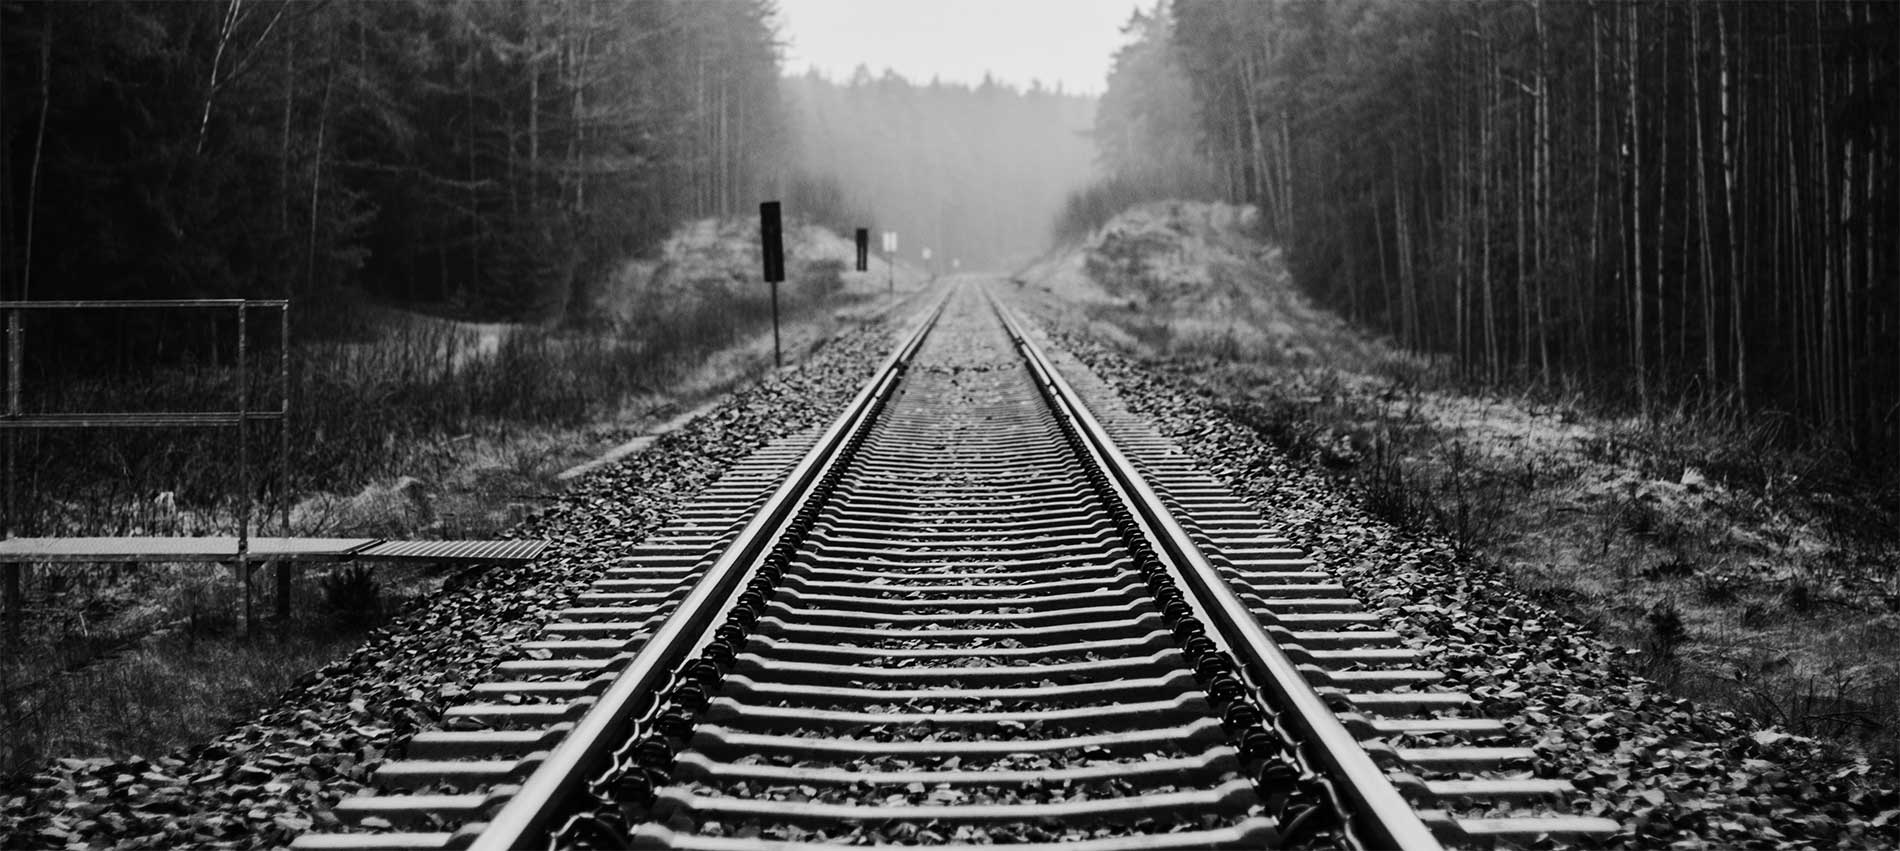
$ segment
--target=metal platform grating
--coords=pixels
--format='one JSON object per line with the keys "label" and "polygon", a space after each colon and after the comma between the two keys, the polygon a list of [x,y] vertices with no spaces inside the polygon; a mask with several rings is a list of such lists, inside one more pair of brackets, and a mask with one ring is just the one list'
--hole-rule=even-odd
{"label": "metal platform grating", "polygon": [[[0,562],[150,561],[154,562],[231,561],[237,557],[238,539],[233,536],[217,537],[35,537],[0,540]],[[371,538],[304,538],[254,537],[249,540],[249,554],[253,559],[320,560],[343,560],[379,541]]]}
{"label": "metal platform grating", "polygon": [[[344,561],[356,559],[394,561],[452,562],[524,562],[536,557],[548,544],[542,540],[485,540],[387,541],[369,538],[304,538],[256,537],[249,540],[249,557],[254,560],[311,561]],[[237,537],[44,537],[0,539],[0,563],[35,562],[230,562],[237,558]]]}
{"label": "metal platform grating", "polygon": [[438,562],[480,562],[513,561],[524,562],[532,559],[548,546],[547,540],[518,540],[382,541],[356,553],[356,558],[386,560],[408,560]]}

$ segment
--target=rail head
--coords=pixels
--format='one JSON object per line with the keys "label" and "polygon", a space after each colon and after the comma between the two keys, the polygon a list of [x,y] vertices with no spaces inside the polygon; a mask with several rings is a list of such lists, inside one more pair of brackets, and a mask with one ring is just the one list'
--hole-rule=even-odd
{"label": "rail head", "polygon": [[901,344],[886,360],[686,596],[571,729],[473,839],[469,851],[505,851],[542,845],[573,797],[632,733],[634,710],[657,697],[679,667],[710,637],[711,627],[730,606],[772,544],[780,538],[796,512],[838,459],[839,451],[870,424],[880,403],[888,397],[945,307],[947,295],[922,314]]}
{"label": "rail head", "polygon": [[1182,580],[1195,606],[1203,612],[1269,702],[1281,710],[1281,717],[1301,738],[1300,749],[1326,773],[1348,814],[1347,834],[1357,847],[1422,851],[1442,851],[1443,845],[1309,683],[1299,669],[1230,588],[1129,459],[1120,450],[1080,396],[1029,336],[1020,321],[993,293],[987,293],[992,306],[1057,409],[1057,414],[1069,419],[1104,467],[1172,570]]}

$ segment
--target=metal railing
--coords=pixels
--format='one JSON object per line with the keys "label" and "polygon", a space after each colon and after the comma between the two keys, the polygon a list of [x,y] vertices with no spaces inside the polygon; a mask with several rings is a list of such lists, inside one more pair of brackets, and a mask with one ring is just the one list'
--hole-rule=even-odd
{"label": "metal railing", "polygon": [[[288,422],[290,408],[289,299],[136,299],[132,300],[0,300],[0,315],[5,317],[7,354],[6,407],[0,414],[0,432],[5,432],[5,487],[0,536],[15,538],[21,509],[17,493],[18,467],[16,431],[29,430],[124,428],[231,428],[235,430],[238,467],[236,570],[243,584],[247,625],[252,621],[250,585],[250,551],[252,487],[249,422],[274,421],[279,423],[278,471],[286,529],[289,521]],[[169,310],[232,310],[236,324],[236,397],[233,409],[205,411],[77,412],[27,413],[22,406],[24,345],[23,313],[40,311]],[[279,323],[278,407],[274,410],[254,408],[249,382],[250,314],[251,310],[277,310]],[[9,639],[14,637],[21,615],[23,564],[8,563],[1,578]],[[288,581],[287,566],[279,564],[279,586]]]}

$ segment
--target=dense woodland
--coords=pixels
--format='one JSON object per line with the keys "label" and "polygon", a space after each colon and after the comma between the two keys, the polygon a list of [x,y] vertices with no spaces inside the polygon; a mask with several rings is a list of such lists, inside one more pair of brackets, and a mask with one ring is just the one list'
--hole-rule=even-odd
{"label": "dense woodland", "polygon": [[784,87],[802,181],[809,194],[791,191],[793,207],[838,210],[835,225],[846,228],[852,219],[875,230],[897,230],[901,255],[912,262],[921,262],[921,249],[930,247],[940,271],[959,258],[965,268],[1005,269],[1047,249],[1051,224],[1067,195],[1094,177],[1093,150],[1087,137],[1097,99],[1031,85],[1027,90],[987,80],[976,86],[943,83],[915,84],[888,71],[877,77],[863,67],[842,84],[811,74],[786,79]]}
{"label": "dense woodland", "polygon": [[[1288,247],[1298,281],[1317,297],[1420,351],[1444,353],[1478,379],[1576,383],[1622,391],[1645,405],[1688,401],[1736,403],[1755,413],[1789,412],[1815,433],[1889,459],[1900,440],[1900,84],[1900,5],[1880,2],[1406,2],[1402,0],[1190,0],[1160,7],[1136,30],[1152,52],[1165,41],[1195,97],[1199,149],[1231,197],[1258,204],[1271,237]],[[1141,99],[1149,78],[1120,75],[1103,103]]]}
{"label": "dense woodland", "polygon": [[1124,43],[1112,59],[1107,88],[1098,105],[1090,134],[1103,175],[1097,182],[1069,197],[1058,222],[1058,236],[1067,241],[1082,238],[1124,209],[1139,202],[1163,199],[1209,200],[1226,196],[1220,172],[1202,146],[1196,97],[1172,37],[1172,18],[1163,4],[1151,11],[1136,10],[1123,28]]}
{"label": "dense woodland", "polygon": [[7,296],[59,297],[295,296],[305,317],[320,315],[345,290],[410,304],[435,304],[466,315],[518,318],[559,316],[617,260],[645,248],[683,218],[750,211],[773,179],[769,142],[780,130],[777,53],[769,0],[617,2],[606,0],[283,2],[272,0],[161,3],[102,1],[0,3],[0,67],[5,121],[0,150],[0,262]]}

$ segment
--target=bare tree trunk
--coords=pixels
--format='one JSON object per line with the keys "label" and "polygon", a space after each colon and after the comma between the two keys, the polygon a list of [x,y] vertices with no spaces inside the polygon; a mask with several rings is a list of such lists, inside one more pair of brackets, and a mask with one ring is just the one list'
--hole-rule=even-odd
{"label": "bare tree trunk", "polygon": [[1509,123],[1508,186],[1511,196],[1514,246],[1512,280],[1516,339],[1515,372],[1518,377],[1528,376],[1533,370],[1533,279],[1530,213],[1531,176],[1534,170],[1529,163],[1532,120],[1519,98],[1529,93],[1521,82],[1513,80],[1512,84],[1519,90],[1513,94]]}
{"label": "bare tree trunk", "polygon": [[[1603,150],[1603,104],[1606,96],[1601,56],[1602,33],[1596,4],[1591,4],[1590,12],[1592,83],[1591,116],[1591,145],[1585,161],[1588,165],[1591,201],[1590,212],[1589,247],[1586,270],[1581,280],[1595,283],[1601,274],[1603,206],[1602,199],[1602,162],[1606,157]],[[1595,368],[1594,334],[1590,326],[1593,301],[1580,298],[1577,306],[1585,324],[1582,336],[1583,359],[1587,371]]]}
{"label": "bare tree trunk", "polygon": [[1552,236],[1550,232],[1550,199],[1549,178],[1550,142],[1549,95],[1547,42],[1543,0],[1535,0],[1533,7],[1536,36],[1537,63],[1535,93],[1533,168],[1534,186],[1534,291],[1540,377],[1547,383],[1552,377],[1550,342],[1551,327],[1548,311],[1548,243]]}
{"label": "bare tree trunk", "polygon": [[203,99],[201,119],[194,150],[197,155],[203,155],[215,95],[220,84],[219,76],[221,61],[233,35],[240,16],[242,0],[229,0],[220,28],[213,55],[208,81]]}
{"label": "bare tree trunk", "polygon": [[1654,150],[1657,171],[1654,225],[1654,239],[1650,242],[1654,253],[1654,265],[1651,271],[1653,283],[1654,314],[1652,320],[1656,330],[1655,345],[1651,352],[1652,371],[1663,381],[1667,381],[1670,374],[1665,337],[1667,327],[1664,298],[1666,265],[1665,244],[1666,240],[1667,206],[1670,184],[1670,158],[1667,151],[1670,82],[1669,47],[1667,11],[1671,7],[1661,6],[1665,17],[1659,23],[1661,54],[1658,65],[1661,72],[1658,76],[1660,92],[1659,107],[1655,112],[1654,131],[1657,144]]}
{"label": "bare tree trunk", "polygon": [[1241,55],[1242,98],[1246,114],[1249,158],[1252,164],[1248,190],[1250,198],[1264,198],[1268,194],[1266,188],[1271,175],[1263,142],[1258,109],[1259,98],[1255,76],[1255,67],[1250,53]]}
{"label": "bare tree trunk", "polygon": [[1730,104],[1736,95],[1731,89],[1726,18],[1723,5],[1716,4],[1716,15],[1720,70],[1720,91],[1718,99],[1721,119],[1720,133],[1722,141],[1724,215],[1727,229],[1731,345],[1734,359],[1734,386],[1738,400],[1746,406],[1748,377],[1746,339],[1743,324],[1747,291],[1744,280],[1745,272],[1740,261],[1741,224],[1736,217],[1735,203],[1738,133],[1730,118]]}
{"label": "bare tree trunk", "polygon": [[1487,83],[1490,105],[1483,117],[1482,145],[1483,171],[1480,208],[1483,212],[1480,233],[1480,244],[1482,249],[1481,268],[1485,319],[1487,382],[1497,382],[1502,354],[1498,337],[1499,318],[1496,306],[1496,290],[1491,233],[1492,213],[1498,195],[1495,183],[1498,166],[1496,153],[1498,129],[1497,113],[1501,98],[1498,79],[1499,71],[1495,49],[1487,41],[1486,50],[1488,66]]}
{"label": "bare tree trunk", "polygon": [[320,215],[320,198],[328,114],[334,78],[334,71],[326,71],[322,96],[320,100],[318,124],[313,159],[305,269],[303,291],[307,293],[314,287],[316,252]]}
{"label": "bare tree trunk", "polygon": [[[1702,91],[1699,55],[1692,52],[1690,66],[1692,101],[1691,117],[1694,123],[1694,164],[1698,201],[1698,219],[1700,227],[1700,283],[1703,355],[1703,372],[1711,387],[1719,386],[1717,344],[1716,299],[1714,291],[1714,269],[1703,121],[1705,106]],[[1691,42],[1699,46],[1702,41],[1700,21],[1702,16],[1700,9],[1691,9]]]}
{"label": "bare tree trunk", "polygon": [[468,228],[469,267],[465,274],[457,277],[461,284],[452,284],[448,281],[443,282],[444,296],[458,301],[462,288],[473,283],[480,274],[481,216],[479,193],[477,186],[477,149],[479,144],[474,95],[477,66],[480,60],[480,51],[471,47],[467,73],[464,82],[464,107],[468,120],[466,139],[467,150],[465,160],[468,208],[465,214]]}
{"label": "bare tree trunk", "polygon": [[1646,411],[1649,404],[1647,355],[1645,343],[1646,327],[1642,265],[1643,260],[1642,173],[1642,142],[1639,104],[1640,92],[1638,11],[1634,5],[1625,6],[1626,20],[1626,56],[1628,83],[1627,87],[1629,134],[1628,153],[1631,163],[1629,171],[1630,197],[1628,203],[1630,250],[1630,295],[1633,314],[1631,328],[1635,377],[1641,403]]}
{"label": "bare tree trunk", "polygon": [[1417,352],[1426,351],[1418,307],[1416,274],[1414,264],[1414,242],[1401,184],[1395,169],[1393,198],[1398,262],[1399,285],[1401,289],[1401,315],[1403,319],[1402,325],[1411,350]]}
{"label": "bare tree trunk", "polygon": [[529,85],[528,136],[528,150],[529,168],[528,172],[530,208],[538,207],[540,116],[540,77],[539,4],[530,2],[525,6],[528,16],[527,24],[526,67]]}
{"label": "bare tree trunk", "polygon": [[[1384,302],[1388,319],[1395,313],[1398,299],[1394,287],[1393,276],[1390,271],[1389,252],[1386,242],[1386,231],[1379,219],[1378,209],[1375,205],[1372,210],[1372,228],[1375,241],[1375,253],[1377,257],[1380,289],[1380,295]],[[1409,342],[1405,338],[1401,328],[1400,344],[1409,348]],[[1396,204],[1394,210],[1396,219]]]}
{"label": "bare tree trunk", "polygon": [[41,36],[40,82],[41,106],[35,134],[34,154],[29,169],[29,181],[24,228],[23,266],[19,299],[30,299],[32,278],[39,177],[45,149],[45,136],[50,106],[51,65],[50,61],[53,27],[53,15],[47,14]]}
{"label": "bare tree trunk", "polygon": [[1295,207],[1293,173],[1293,149],[1290,137],[1290,113],[1284,105],[1279,111],[1280,123],[1280,147],[1283,154],[1281,164],[1282,202],[1284,206],[1282,219],[1289,233],[1293,232]]}
{"label": "bare tree trunk", "polygon": [[1450,146],[1453,153],[1453,167],[1447,199],[1451,210],[1449,220],[1454,224],[1452,269],[1454,293],[1453,328],[1456,362],[1460,375],[1467,374],[1471,364],[1471,353],[1468,332],[1469,295],[1468,290],[1469,235],[1470,229],[1468,203],[1469,181],[1469,147],[1466,141],[1468,121],[1468,81],[1464,74],[1465,49],[1461,39],[1454,51],[1455,72],[1459,74],[1459,84],[1454,93],[1456,99],[1450,126],[1453,139]]}
{"label": "bare tree trunk", "polygon": [[[1828,101],[1827,71],[1825,63],[1813,60],[1815,92],[1811,101],[1811,116],[1818,143],[1810,146],[1820,191],[1819,238],[1816,243],[1821,259],[1821,357],[1824,418],[1831,429],[1838,429],[1840,424],[1839,364],[1837,277],[1835,263],[1833,218],[1835,213],[1834,175],[1827,156],[1830,145],[1823,110]],[[1814,31],[1817,37],[1824,29],[1823,8],[1817,4],[1814,8]]]}
{"label": "bare tree trunk", "polygon": [[298,41],[292,38],[285,52],[282,121],[280,140],[280,190],[279,194],[280,232],[287,241],[290,228],[290,143],[296,85],[296,57]]}

